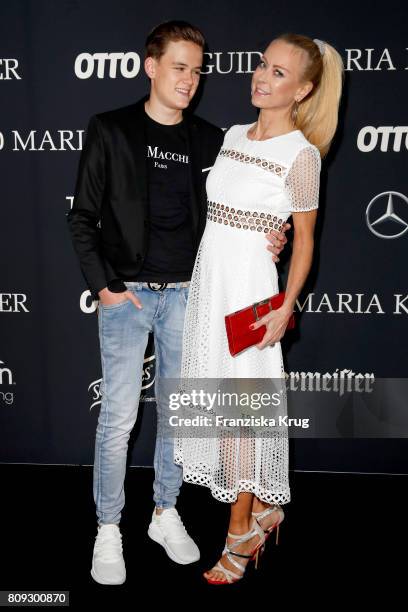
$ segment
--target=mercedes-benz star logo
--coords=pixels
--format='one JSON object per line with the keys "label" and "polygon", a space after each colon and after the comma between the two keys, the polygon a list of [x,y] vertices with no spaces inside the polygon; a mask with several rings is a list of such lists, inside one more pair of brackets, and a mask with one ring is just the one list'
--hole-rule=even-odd
{"label": "mercedes-benz star logo", "polygon": [[[378,237],[386,239],[392,239],[400,237],[408,231],[408,221],[406,221],[394,212],[394,201],[397,199],[408,206],[408,198],[399,192],[391,191],[386,191],[375,196],[368,205],[366,211],[366,222],[369,229],[372,233]],[[383,214],[376,214],[381,206],[373,206],[380,198],[387,199],[386,209]],[[392,231],[385,233],[385,227],[391,228],[395,228],[394,232]],[[408,208],[404,208],[407,212],[406,216],[408,217]],[[381,203],[382,210],[384,210],[384,205]],[[383,227],[384,231],[380,231]]]}

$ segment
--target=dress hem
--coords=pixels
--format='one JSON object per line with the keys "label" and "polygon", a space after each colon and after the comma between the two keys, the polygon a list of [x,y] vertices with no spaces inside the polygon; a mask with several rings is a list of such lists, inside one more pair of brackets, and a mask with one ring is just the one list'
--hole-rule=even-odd
{"label": "dress hem", "polygon": [[[238,482],[237,487],[232,490],[226,490],[216,486],[212,477],[192,470],[183,470],[183,479],[185,482],[207,487],[210,491],[213,497],[219,501],[226,503],[232,503],[237,502],[238,494],[244,492],[249,492],[254,494],[261,501],[268,504],[275,504],[283,505],[289,503],[291,500],[290,490],[288,489],[279,492],[275,491],[266,490],[260,487],[256,482],[249,480],[242,480]],[[182,466],[182,462],[175,460],[175,463]]]}

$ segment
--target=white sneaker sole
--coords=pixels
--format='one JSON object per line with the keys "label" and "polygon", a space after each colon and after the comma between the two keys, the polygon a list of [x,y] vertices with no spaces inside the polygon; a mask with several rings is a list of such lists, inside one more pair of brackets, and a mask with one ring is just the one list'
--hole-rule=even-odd
{"label": "white sneaker sole", "polygon": [[198,554],[197,558],[190,560],[184,560],[178,557],[171,549],[166,542],[163,537],[160,530],[154,525],[150,524],[148,531],[148,536],[154,541],[162,546],[165,550],[170,559],[179,564],[183,565],[187,565],[195,562],[200,559],[200,554]]}
{"label": "white sneaker sole", "polygon": [[91,572],[90,572],[93,579],[98,583],[104,585],[110,585],[114,586],[115,585],[119,585],[123,584],[126,580],[126,574],[125,576],[122,580],[113,582],[111,581],[106,580],[98,576],[95,571],[93,567],[92,566]]}

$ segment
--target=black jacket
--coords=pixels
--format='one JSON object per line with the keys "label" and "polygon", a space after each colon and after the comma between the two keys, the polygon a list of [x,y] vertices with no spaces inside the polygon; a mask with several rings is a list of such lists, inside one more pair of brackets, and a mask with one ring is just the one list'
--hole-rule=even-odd
{"label": "black jacket", "polygon": [[[144,99],[132,105],[93,116],[90,120],[85,143],[80,159],[73,206],[67,217],[74,247],[79,259],[82,272],[94,298],[98,300],[98,292],[106,286],[113,291],[127,290],[122,280],[132,280],[142,268],[149,240],[149,216],[144,103]],[[189,154],[190,158],[191,209],[196,248],[199,244],[205,224],[207,208],[205,186],[208,170],[213,164],[222,144],[224,135],[222,130],[195,116],[185,113],[187,126]]]}

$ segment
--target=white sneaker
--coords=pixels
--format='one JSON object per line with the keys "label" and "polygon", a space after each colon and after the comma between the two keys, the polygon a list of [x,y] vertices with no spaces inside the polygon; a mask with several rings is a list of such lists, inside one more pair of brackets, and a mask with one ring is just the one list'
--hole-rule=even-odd
{"label": "white sneaker", "polygon": [[123,556],[122,541],[122,536],[118,525],[112,524],[106,524],[98,527],[98,531],[95,542],[93,556],[91,575],[96,582],[106,585],[116,585],[123,584],[126,579],[126,570]]}
{"label": "white sneaker", "polygon": [[176,509],[172,508],[166,509],[158,516],[154,509],[152,519],[148,529],[148,534],[150,538],[164,547],[168,556],[177,563],[182,564],[188,564],[198,561],[200,557],[200,552],[197,546],[187,532]]}

